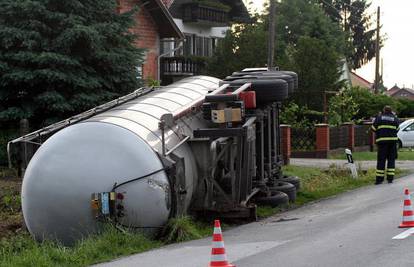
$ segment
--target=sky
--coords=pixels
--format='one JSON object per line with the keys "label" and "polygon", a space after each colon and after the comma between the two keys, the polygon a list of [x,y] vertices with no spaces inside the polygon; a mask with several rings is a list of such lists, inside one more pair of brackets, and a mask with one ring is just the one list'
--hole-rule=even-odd
{"label": "sky", "polygon": [[[382,34],[386,35],[386,40],[384,46],[381,51],[381,56],[384,63],[384,84],[389,88],[397,84],[401,87],[404,86],[410,88],[414,88],[414,70],[412,69],[414,65],[414,33],[413,20],[414,0],[371,0],[371,8],[370,12],[376,12],[377,7],[381,6],[381,14]],[[374,60],[355,72],[369,81],[373,83],[375,75],[375,60]],[[254,7],[261,8],[266,0],[245,0],[244,3],[253,2]],[[376,14],[373,19],[376,20]]]}

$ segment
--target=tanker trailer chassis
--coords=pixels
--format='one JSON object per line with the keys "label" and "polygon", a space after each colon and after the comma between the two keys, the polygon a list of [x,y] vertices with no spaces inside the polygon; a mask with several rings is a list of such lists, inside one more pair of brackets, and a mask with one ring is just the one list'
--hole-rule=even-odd
{"label": "tanker trailer chassis", "polygon": [[235,87],[235,91],[213,96],[206,96],[202,109],[204,119],[211,122],[210,127],[193,131],[193,138],[190,143],[194,151],[201,151],[205,153],[194,153],[204,181],[200,185],[193,201],[192,210],[205,217],[219,217],[223,218],[256,220],[256,210],[255,197],[270,197],[277,178],[281,173],[281,160],[279,118],[280,103],[267,103],[257,108],[256,103],[256,92],[246,90],[252,90],[251,83],[246,83],[239,88]]}

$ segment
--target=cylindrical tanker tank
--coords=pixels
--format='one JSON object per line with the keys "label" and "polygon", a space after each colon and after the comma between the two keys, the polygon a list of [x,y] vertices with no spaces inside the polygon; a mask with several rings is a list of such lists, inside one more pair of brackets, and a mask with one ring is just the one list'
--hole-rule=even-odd
{"label": "cylindrical tanker tank", "polygon": [[[161,116],[167,113],[173,113],[200,100],[210,91],[217,88],[220,80],[205,75],[187,78],[169,86],[157,89],[143,96],[59,131],[47,140],[38,150],[30,162],[25,174],[22,189],[22,204],[25,221],[30,233],[38,240],[50,239],[59,241],[66,245],[72,244],[77,240],[100,229],[100,224],[94,217],[91,210],[91,194],[97,192],[109,192],[116,187],[115,191],[121,193],[125,216],[119,219],[119,223],[136,228],[142,228],[150,231],[163,226],[169,218],[172,207],[171,186],[162,162],[159,156],[162,152],[162,133],[159,126]],[[194,114],[177,120],[174,125],[166,129],[164,134],[166,149],[169,150],[177,146],[185,136],[191,135],[192,130],[205,126],[201,114]],[[198,181],[196,166],[190,147],[185,143],[174,150],[174,154],[184,159],[185,164],[186,194],[185,205],[189,206]],[[143,179],[133,180],[142,176]]]}

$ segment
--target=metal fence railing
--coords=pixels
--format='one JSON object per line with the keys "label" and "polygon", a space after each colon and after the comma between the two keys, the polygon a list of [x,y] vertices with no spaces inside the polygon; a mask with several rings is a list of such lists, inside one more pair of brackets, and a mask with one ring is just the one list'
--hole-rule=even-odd
{"label": "metal fence railing", "polygon": [[315,128],[311,127],[307,127],[309,128],[292,128],[291,131],[291,142],[292,150],[295,151],[310,151],[315,150],[316,146],[316,133]]}
{"label": "metal fence railing", "polygon": [[370,145],[370,125],[355,125],[354,129],[355,139],[355,147],[368,146]]}
{"label": "metal fence railing", "polygon": [[330,143],[330,148],[331,150],[341,148],[347,148],[349,144],[349,126],[345,125],[343,126],[330,127],[330,137],[329,135]]}

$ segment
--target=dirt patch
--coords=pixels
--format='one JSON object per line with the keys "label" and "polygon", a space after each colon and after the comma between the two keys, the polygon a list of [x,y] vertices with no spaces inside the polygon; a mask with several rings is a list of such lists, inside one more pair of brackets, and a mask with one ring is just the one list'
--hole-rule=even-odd
{"label": "dirt patch", "polygon": [[22,231],[23,220],[21,208],[21,199],[20,195],[21,189],[21,179],[18,179],[15,174],[13,170],[2,170],[0,177],[0,239],[5,237],[9,237],[14,235],[17,233]]}

